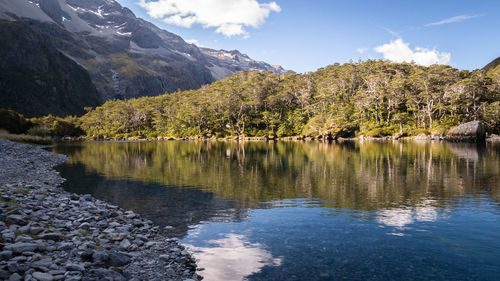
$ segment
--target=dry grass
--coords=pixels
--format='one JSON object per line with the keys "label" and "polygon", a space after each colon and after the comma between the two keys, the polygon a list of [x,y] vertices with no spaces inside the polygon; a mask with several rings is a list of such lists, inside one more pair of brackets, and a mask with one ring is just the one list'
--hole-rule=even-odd
{"label": "dry grass", "polygon": [[0,138],[6,139],[12,141],[24,143],[40,144],[43,145],[53,144],[52,138],[48,137],[42,137],[29,135],[21,134],[12,134],[4,130],[0,130]]}

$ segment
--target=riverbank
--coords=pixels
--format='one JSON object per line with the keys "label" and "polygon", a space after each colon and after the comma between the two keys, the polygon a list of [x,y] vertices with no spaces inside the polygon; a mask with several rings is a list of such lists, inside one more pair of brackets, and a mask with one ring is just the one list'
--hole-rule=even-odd
{"label": "riverbank", "polygon": [[196,263],[189,253],[174,239],[170,239],[164,235],[159,227],[131,211],[127,211],[87,195],[70,194],[58,187],[64,180],[52,167],[66,161],[66,156],[45,151],[41,148],[0,139],[0,268],[0,280],[202,280],[196,273]]}

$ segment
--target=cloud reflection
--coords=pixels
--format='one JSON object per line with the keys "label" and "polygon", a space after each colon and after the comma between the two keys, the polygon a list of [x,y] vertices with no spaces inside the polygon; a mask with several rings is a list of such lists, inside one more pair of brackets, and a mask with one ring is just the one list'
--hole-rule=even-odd
{"label": "cloud reflection", "polygon": [[432,222],[437,221],[438,217],[438,213],[437,208],[433,206],[434,200],[425,200],[424,202],[416,207],[412,208],[401,208],[385,209],[377,212],[376,217],[377,215],[376,221],[387,226],[395,227],[399,229],[404,229],[404,227],[415,222],[415,221],[422,222]]}
{"label": "cloud reflection", "polygon": [[273,258],[272,254],[264,249],[263,245],[259,243],[251,243],[244,235],[236,234],[227,234],[223,239],[213,240],[207,241],[212,245],[209,247],[198,247],[187,244],[186,246],[193,252],[199,266],[206,269],[198,273],[204,277],[203,281],[220,280],[242,280],[247,276],[260,271],[263,266],[279,266],[282,262],[282,258]]}

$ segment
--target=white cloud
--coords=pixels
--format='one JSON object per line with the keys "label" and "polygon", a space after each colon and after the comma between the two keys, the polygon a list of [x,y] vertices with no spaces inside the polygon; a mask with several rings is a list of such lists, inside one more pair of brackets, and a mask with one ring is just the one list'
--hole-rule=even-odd
{"label": "white cloud", "polygon": [[437,22],[433,22],[425,25],[427,27],[441,25],[445,24],[462,22],[463,21],[476,18],[481,16],[483,15],[460,15],[458,16],[450,17]]}
{"label": "white cloud", "polygon": [[184,27],[190,27],[194,24],[200,24],[205,28],[216,28],[216,32],[224,35],[228,37],[238,35],[248,37],[248,33],[244,27],[252,27],[256,28],[265,22],[271,12],[280,12],[281,9],[276,2],[265,3],[261,3],[256,0],[154,0],[148,1],[144,0],[140,0],[139,5],[146,9],[147,13],[152,17],[156,19],[160,19],[167,23]]}
{"label": "white cloud", "polygon": [[364,52],[368,51],[368,48],[357,48],[356,51],[361,54],[366,53]]}
{"label": "white cloud", "polygon": [[426,48],[420,47],[415,47],[415,49],[411,49],[408,43],[406,43],[400,38],[386,44],[376,47],[374,50],[379,53],[382,53],[385,60],[386,59],[395,62],[414,62],[420,65],[428,66],[434,64],[450,64],[451,54],[446,52],[440,52],[434,49],[431,50]]}

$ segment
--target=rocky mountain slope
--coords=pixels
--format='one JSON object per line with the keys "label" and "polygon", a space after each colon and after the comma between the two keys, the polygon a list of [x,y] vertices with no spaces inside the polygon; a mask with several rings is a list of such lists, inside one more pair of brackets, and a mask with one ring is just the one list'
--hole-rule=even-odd
{"label": "rocky mountain slope", "polygon": [[237,51],[217,51],[198,47],[187,43],[180,37],[135,16],[133,12],[113,0],[0,0],[0,18],[22,22],[49,38],[57,49],[89,72],[93,82],[104,99],[127,98],[156,95],[181,89],[189,89],[196,88],[242,70],[259,70],[283,73],[283,68],[255,61]]}
{"label": "rocky mountain slope", "polygon": [[24,114],[28,117],[51,114],[61,115],[70,114],[84,114],[84,106],[96,106],[102,103],[101,98],[85,69],[58,51],[47,37],[22,23],[18,22],[0,20],[0,58],[0,107],[8,107]]}
{"label": "rocky mountain slope", "polygon": [[484,71],[488,73],[499,73],[500,75],[500,57],[497,58],[488,64],[483,68]]}

